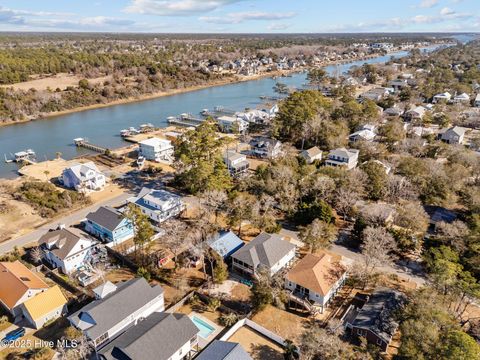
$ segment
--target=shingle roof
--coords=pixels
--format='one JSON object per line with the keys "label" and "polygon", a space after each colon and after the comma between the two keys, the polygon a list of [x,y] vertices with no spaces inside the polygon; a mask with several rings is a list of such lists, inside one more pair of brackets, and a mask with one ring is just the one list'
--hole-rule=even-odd
{"label": "shingle roof", "polygon": [[196,357],[196,360],[252,360],[252,357],[245,351],[241,345],[237,343],[215,340]]}
{"label": "shingle roof", "polygon": [[[136,278],[117,285],[117,290],[101,300],[95,300],[70,316],[69,320],[77,327],[87,331],[89,336],[94,339],[103,334],[115,325],[163,293],[163,289],[159,286],[151,287],[144,278]],[[90,323],[93,319],[94,324]]]}
{"label": "shingle roof", "polygon": [[119,211],[111,207],[107,206],[102,206],[95,211],[88,214],[87,219],[113,232],[118,226],[125,218]]}
{"label": "shingle roof", "polygon": [[369,330],[381,337],[388,343],[391,339],[398,327],[398,323],[393,319],[393,311],[397,309],[402,303],[405,300],[403,294],[395,290],[387,288],[377,288],[369,298],[367,302],[359,312],[352,325],[360,328]]}
{"label": "shingle roof", "polygon": [[311,158],[317,156],[323,152],[316,146],[309,149],[302,151],[302,154],[305,156],[309,156]]}
{"label": "shingle roof", "polygon": [[161,360],[167,360],[181,348],[185,344],[198,334],[199,330],[188,316],[183,314],[154,313],[135,326],[130,328],[125,332],[100,351],[101,356],[108,360],[119,359],[123,359],[148,360],[152,359]]}
{"label": "shingle roof", "polygon": [[37,320],[50,313],[56,309],[64,306],[67,302],[67,300],[57,285],[55,285],[47,290],[36,295],[28,300],[24,302],[24,306],[29,313],[33,320]]}
{"label": "shingle roof", "polygon": [[9,309],[13,308],[29,289],[47,289],[48,285],[18,260],[14,262],[0,262],[0,299]]}
{"label": "shingle roof", "polygon": [[287,275],[287,279],[303,287],[323,296],[325,296],[343,275],[346,271],[344,267],[337,261],[334,260],[331,255],[324,253],[319,256],[308,254],[290,270]]}
{"label": "shingle roof", "polygon": [[80,231],[73,228],[68,229],[61,229],[53,231],[49,231],[40,238],[38,242],[39,245],[48,244],[54,244],[54,247],[48,250],[48,251],[52,252],[55,256],[62,260],[68,257],[73,249],[77,244],[80,240],[84,239],[91,240],[88,235]]}
{"label": "shingle roof", "polygon": [[353,156],[358,155],[359,151],[360,150],[354,149],[339,148],[331,151],[330,150],[329,156],[334,156],[338,157],[349,158]]}
{"label": "shingle roof", "polygon": [[256,268],[260,265],[266,266],[269,269],[276,264],[292,250],[295,249],[295,245],[283,239],[278,235],[275,234],[261,233],[249,243],[233,254],[232,257],[235,258]]}

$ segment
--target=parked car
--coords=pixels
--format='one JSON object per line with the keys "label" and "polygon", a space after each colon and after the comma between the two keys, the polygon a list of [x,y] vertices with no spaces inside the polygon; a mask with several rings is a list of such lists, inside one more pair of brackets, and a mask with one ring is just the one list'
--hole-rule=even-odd
{"label": "parked car", "polygon": [[14,341],[24,336],[25,334],[25,329],[23,328],[18,328],[6,334],[6,335],[2,341],[2,342],[6,342],[6,343]]}

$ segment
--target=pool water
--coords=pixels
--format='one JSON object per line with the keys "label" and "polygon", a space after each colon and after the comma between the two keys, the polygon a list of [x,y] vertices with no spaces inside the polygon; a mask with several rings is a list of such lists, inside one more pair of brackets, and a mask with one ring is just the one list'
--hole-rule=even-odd
{"label": "pool water", "polygon": [[192,320],[197,327],[200,331],[200,336],[205,339],[209,337],[215,330],[215,329],[204,321],[193,315]]}

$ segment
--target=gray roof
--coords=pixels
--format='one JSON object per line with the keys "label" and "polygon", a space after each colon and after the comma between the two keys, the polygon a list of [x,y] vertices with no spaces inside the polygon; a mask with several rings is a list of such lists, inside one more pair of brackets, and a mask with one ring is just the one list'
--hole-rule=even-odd
{"label": "gray roof", "polygon": [[93,340],[106,332],[114,326],[132,314],[163,293],[163,289],[158,285],[151,287],[144,278],[136,278],[117,285],[117,290],[101,300],[95,300],[70,316],[69,317],[70,322],[79,328],[88,332],[89,337]]}
{"label": "gray roof", "polygon": [[107,206],[102,206],[95,211],[88,214],[87,219],[113,232],[118,226],[125,218],[119,211],[111,207]]}
{"label": "gray roof", "polygon": [[196,357],[196,360],[252,360],[252,357],[245,351],[241,345],[237,343],[215,340]]}
{"label": "gray roof", "polygon": [[151,360],[149,359],[163,360],[167,360],[181,348],[185,344],[198,334],[199,330],[187,315],[174,313],[175,314],[163,313],[154,313],[136,325],[130,328],[100,351],[101,357],[109,360],[118,359]]}
{"label": "gray roof", "polygon": [[398,323],[394,320],[393,313],[404,301],[404,295],[401,293],[395,290],[387,288],[377,288],[369,298],[367,302],[359,312],[352,325],[356,327],[369,330],[389,343],[398,327]]}
{"label": "gray roof", "polygon": [[295,249],[295,245],[283,239],[279,235],[275,234],[262,233],[255,238],[232,255],[232,257],[252,266],[256,269],[259,265],[265,266],[269,269],[287,255],[291,250]]}
{"label": "gray roof", "polygon": [[58,258],[62,260],[68,257],[73,249],[77,244],[80,240],[85,239],[91,241],[91,245],[97,243],[90,236],[77,229],[73,228],[65,229],[66,228],[47,232],[41,237],[38,242],[39,246],[43,245],[54,246],[47,250],[52,253]]}
{"label": "gray roof", "polygon": [[302,151],[302,156],[314,157],[320,154],[322,154],[322,151],[316,146],[309,149]]}
{"label": "gray roof", "polygon": [[330,150],[329,156],[333,156],[345,158],[350,158],[359,154],[359,150],[355,149],[338,148],[331,151]]}

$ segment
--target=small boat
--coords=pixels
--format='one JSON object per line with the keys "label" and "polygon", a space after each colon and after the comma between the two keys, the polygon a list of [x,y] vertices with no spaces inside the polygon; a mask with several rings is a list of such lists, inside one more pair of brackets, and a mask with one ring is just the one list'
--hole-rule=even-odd
{"label": "small boat", "polygon": [[121,137],[126,137],[130,135],[130,131],[126,129],[122,129],[120,132]]}
{"label": "small boat", "polygon": [[131,134],[138,134],[141,132],[134,127],[129,127],[128,130],[130,133]]}
{"label": "small boat", "polygon": [[168,118],[167,116],[167,122],[170,123],[174,122],[178,120],[177,117],[173,116],[169,116]]}
{"label": "small boat", "polygon": [[28,150],[21,151],[14,154],[15,162],[34,161],[36,156],[35,152],[31,149],[26,149]]}
{"label": "small boat", "polygon": [[203,109],[200,113],[200,114],[205,116],[209,115],[210,112],[209,109]]}

